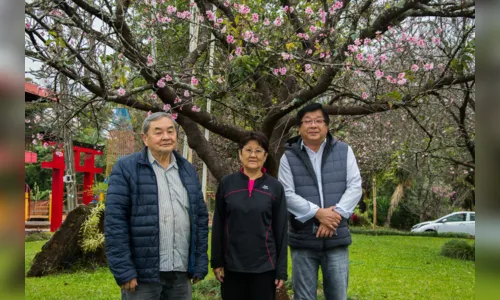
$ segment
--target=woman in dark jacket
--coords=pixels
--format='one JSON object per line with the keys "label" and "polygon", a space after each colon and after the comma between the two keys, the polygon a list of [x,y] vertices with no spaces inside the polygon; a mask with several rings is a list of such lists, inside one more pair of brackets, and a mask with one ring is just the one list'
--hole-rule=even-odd
{"label": "woman in dark jacket", "polygon": [[257,300],[274,299],[276,288],[281,288],[287,278],[287,210],[284,189],[277,179],[267,174],[263,166],[268,154],[269,143],[267,137],[260,133],[250,133],[241,140],[239,147],[239,157],[242,164],[240,171],[224,177],[221,181],[216,196],[216,204],[212,228],[212,248],[211,263],[215,276],[222,284],[222,296],[224,300],[239,299]]}

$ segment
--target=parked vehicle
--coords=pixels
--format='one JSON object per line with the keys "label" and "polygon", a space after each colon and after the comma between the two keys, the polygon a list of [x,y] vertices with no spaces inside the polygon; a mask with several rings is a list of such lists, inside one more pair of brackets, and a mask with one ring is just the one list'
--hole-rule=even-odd
{"label": "parked vehicle", "polygon": [[432,231],[440,233],[450,232],[457,233],[464,233],[469,234],[475,236],[475,212],[461,211],[463,212],[456,212],[445,216],[433,221],[429,221],[420,223],[413,226],[411,230],[413,232],[427,232]]}

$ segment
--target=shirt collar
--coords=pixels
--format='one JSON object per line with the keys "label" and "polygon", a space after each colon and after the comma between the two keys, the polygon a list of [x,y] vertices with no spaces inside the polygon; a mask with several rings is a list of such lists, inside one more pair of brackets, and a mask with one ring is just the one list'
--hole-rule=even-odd
{"label": "shirt collar", "polygon": [[[322,144],[321,144],[319,149],[318,152],[316,152],[314,153],[318,153],[323,150],[326,144],[327,139],[325,137],[325,139]],[[307,150],[308,149],[313,152],[310,148],[305,145],[302,139],[301,140],[301,145],[300,143],[301,150],[304,149],[305,146]]]}
{"label": "shirt collar", "polygon": [[[175,155],[174,155],[172,151],[171,156],[171,160],[170,165],[166,168],[167,170],[173,167],[176,169],[178,169],[178,167]],[[149,148],[148,149],[147,151],[148,155],[148,159],[151,164],[153,164],[156,162],[160,167],[161,165],[154,157],[151,152]]]}

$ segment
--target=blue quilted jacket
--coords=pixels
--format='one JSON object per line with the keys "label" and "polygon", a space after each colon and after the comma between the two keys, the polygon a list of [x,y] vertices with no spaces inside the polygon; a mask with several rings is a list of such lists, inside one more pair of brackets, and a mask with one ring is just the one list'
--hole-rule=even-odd
{"label": "blue quilted jacket", "polygon": [[[147,147],[144,150],[119,159],[115,165],[110,176],[106,200],[106,209],[104,223],[105,245],[109,267],[118,285],[122,285],[135,277],[139,283],[153,283],[160,282],[159,235],[159,220],[158,193],[156,177],[147,155]],[[193,166],[185,159],[174,151],[178,166],[181,180],[188,193],[190,205],[191,237],[188,270],[188,276],[203,279],[208,272],[207,242],[208,238],[208,215],[197,173]]]}

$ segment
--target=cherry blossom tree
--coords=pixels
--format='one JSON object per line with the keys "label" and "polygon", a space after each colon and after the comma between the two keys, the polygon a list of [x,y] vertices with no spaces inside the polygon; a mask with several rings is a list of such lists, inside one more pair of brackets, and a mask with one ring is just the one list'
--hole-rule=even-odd
{"label": "cherry blossom tree", "polygon": [[[219,179],[230,170],[229,164],[219,153],[217,147],[204,137],[202,127],[230,142],[237,142],[248,130],[260,130],[270,138],[271,148],[267,166],[271,174],[276,174],[285,141],[292,135],[296,110],[313,101],[324,102],[329,113],[336,116],[364,116],[380,113],[406,112],[409,121],[415,122],[423,132],[430,131],[418,116],[419,107],[428,102],[450,100],[454,93],[469,93],[465,113],[470,109],[475,77],[474,63],[475,1],[452,2],[439,0],[365,1],[235,1],[223,0],[170,1],[166,0],[131,1],[127,0],[58,0],[54,1],[34,0],[25,5],[25,55],[44,64],[37,76],[47,78],[64,76],[89,102],[128,106],[146,112],[167,111],[175,117],[188,137],[189,145],[206,164],[213,175]],[[467,145],[473,145],[473,136],[466,136],[460,128],[459,133]],[[420,154],[440,156],[429,147]],[[205,112],[208,98],[213,102],[211,113]],[[438,111],[451,115],[444,102]],[[459,112],[458,121],[467,119]],[[194,38],[196,47],[188,49]]]}

